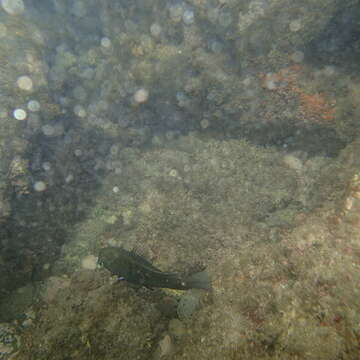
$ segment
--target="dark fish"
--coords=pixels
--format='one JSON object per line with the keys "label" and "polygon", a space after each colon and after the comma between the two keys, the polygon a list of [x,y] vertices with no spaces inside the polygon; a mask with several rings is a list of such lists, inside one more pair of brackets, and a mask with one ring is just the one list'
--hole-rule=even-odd
{"label": "dark fish", "polygon": [[113,274],[117,275],[131,283],[151,288],[159,287],[184,290],[194,288],[209,290],[211,287],[210,279],[206,271],[197,272],[189,275],[175,272],[163,272],[155,267],[147,260],[141,256],[133,252],[131,252],[119,247],[108,247],[100,250],[99,255],[99,263],[109,270]]}

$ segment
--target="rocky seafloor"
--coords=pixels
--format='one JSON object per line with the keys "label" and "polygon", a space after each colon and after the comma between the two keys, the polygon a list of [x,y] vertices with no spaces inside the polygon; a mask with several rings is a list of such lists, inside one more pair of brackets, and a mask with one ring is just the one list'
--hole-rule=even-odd
{"label": "rocky seafloor", "polygon": [[[219,0],[155,1],[70,1],[0,0],[0,359],[110,359],[304,359],[317,360],[358,359],[360,355],[360,310],[358,285],[360,274],[360,208],[359,63],[359,1]],[[119,281],[97,263],[98,250],[109,245],[137,251],[162,270],[186,272],[201,264],[212,278],[212,291],[135,288],[125,281]]]}

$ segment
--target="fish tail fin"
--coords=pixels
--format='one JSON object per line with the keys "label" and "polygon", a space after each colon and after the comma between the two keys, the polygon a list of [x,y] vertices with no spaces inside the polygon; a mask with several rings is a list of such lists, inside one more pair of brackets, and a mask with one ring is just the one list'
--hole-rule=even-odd
{"label": "fish tail fin", "polygon": [[186,285],[190,288],[195,288],[199,289],[210,290],[211,288],[211,281],[209,276],[207,272],[205,270],[200,272],[199,272],[189,275],[186,279]]}

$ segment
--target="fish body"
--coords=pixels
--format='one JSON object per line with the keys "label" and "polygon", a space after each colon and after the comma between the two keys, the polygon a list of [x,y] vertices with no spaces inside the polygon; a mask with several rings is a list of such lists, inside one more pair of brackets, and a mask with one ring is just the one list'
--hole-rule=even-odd
{"label": "fish body", "polygon": [[164,272],[154,266],[147,260],[141,256],[133,252],[131,252],[119,247],[108,247],[100,250],[99,255],[99,263],[109,270],[112,274],[117,275],[129,282],[138,285],[144,286],[150,288],[167,288],[183,290],[194,288],[209,290],[211,286],[210,280],[208,274],[204,271],[199,272],[188,275],[176,272]]}

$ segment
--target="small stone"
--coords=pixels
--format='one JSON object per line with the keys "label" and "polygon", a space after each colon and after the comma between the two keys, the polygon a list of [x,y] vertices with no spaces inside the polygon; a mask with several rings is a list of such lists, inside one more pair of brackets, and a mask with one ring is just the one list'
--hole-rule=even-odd
{"label": "small stone", "polygon": [[165,335],[163,339],[159,342],[160,354],[159,352],[160,358],[161,358],[169,355],[173,350],[173,344],[170,336],[169,335]]}
{"label": "small stone", "polygon": [[98,258],[96,256],[92,255],[87,255],[89,256],[84,257],[81,263],[82,268],[84,269],[91,270],[95,270],[97,266],[97,262]]}

